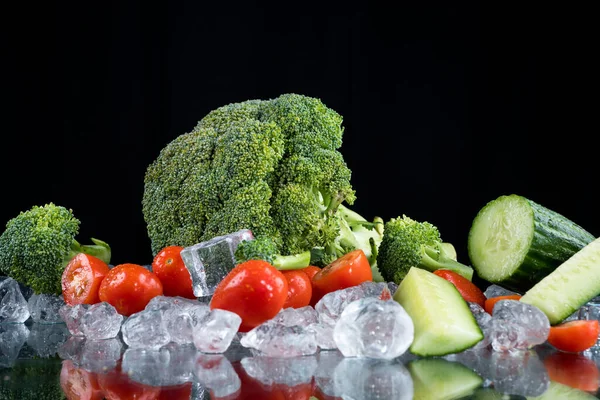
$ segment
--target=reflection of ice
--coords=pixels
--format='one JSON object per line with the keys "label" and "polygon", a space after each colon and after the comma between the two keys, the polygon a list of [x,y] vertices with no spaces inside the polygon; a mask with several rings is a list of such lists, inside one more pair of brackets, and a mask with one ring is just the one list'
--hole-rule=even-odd
{"label": "reflection of ice", "polygon": [[61,359],[66,360],[72,361],[75,365],[79,366],[81,362],[82,351],[86,338],[82,336],[74,336],[72,335],[64,342],[58,350],[58,355]]}
{"label": "reflection of ice", "polygon": [[127,348],[123,354],[121,367],[123,371],[129,375],[132,380],[141,383],[154,386],[171,386],[178,385],[192,381],[192,371],[196,355],[196,351],[192,345],[181,345],[174,343],[171,343],[159,349]]}
{"label": "reflection of ice", "polygon": [[117,363],[120,359],[122,354],[123,344],[119,338],[111,338],[109,339],[104,339],[94,340],[86,339],[81,349],[80,366],[88,371],[100,373],[108,371],[116,367]]}
{"label": "reflection of ice", "polygon": [[5,368],[12,367],[19,355],[21,349],[29,336],[29,329],[23,324],[0,324],[0,368]]}
{"label": "reflection of ice", "polygon": [[27,342],[28,346],[32,348],[37,356],[44,358],[56,355],[61,346],[65,343],[69,336],[69,331],[64,323],[56,324],[45,324],[33,323],[30,329],[30,333]]}
{"label": "reflection of ice", "polygon": [[334,397],[335,395],[335,390],[333,376],[336,367],[344,358],[343,354],[338,351],[322,351],[316,355],[318,366],[314,373],[315,385],[318,387],[322,394]]}
{"label": "reflection of ice", "polygon": [[246,374],[267,386],[275,384],[281,384],[289,386],[294,386],[305,383],[310,383],[318,365],[317,356],[311,355],[312,356],[288,357],[272,357],[260,356],[248,357],[241,360],[241,364]]}
{"label": "reflection of ice", "polygon": [[334,373],[334,383],[335,395],[344,399],[354,400],[363,399],[404,399],[409,400],[413,399],[414,389],[411,375],[403,364],[393,361],[362,358],[345,358],[336,367]]}
{"label": "reflection of ice", "polygon": [[221,354],[198,354],[194,368],[194,374],[199,383],[204,387],[210,389],[215,397],[224,397],[229,396],[237,392],[241,387],[241,383],[240,379],[229,360]]}

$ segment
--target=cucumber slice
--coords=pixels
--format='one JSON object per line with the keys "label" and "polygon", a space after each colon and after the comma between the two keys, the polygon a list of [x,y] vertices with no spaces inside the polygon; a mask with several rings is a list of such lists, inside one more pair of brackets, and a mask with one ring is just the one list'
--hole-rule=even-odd
{"label": "cucumber slice", "polygon": [[439,356],[459,352],[471,347],[484,338],[483,334],[476,321],[468,305],[454,285],[446,280],[428,271],[412,266],[396,291],[393,298],[402,305],[412,319],[415,327],[414,338],[409,350],[415,355],[424,356]]}
{"label": "cucumber slice", "polygon": [[448,400],[457,399],[472,394],[474,390],[482,386],[483,382],[483,378],[476,373],[459,362],[454,362],[446,360],[442,358],[423,358],[410,361],[407,366],[413,381],[414,393],[413,400]]}
{"label": "cucumber slice", "polygon": [[595,239],[589,232],[565,217],[522,196],[513,194],[501,196],[487,203],[478,213],[474,219],[468,237],[468,254],[472,265],[478,276],[483,279],[519,293],[524,293],[583,247]]}
{"label": "cucumber slice", "polygon": [[597,397],[587,392],[553,381],[551,381],[549,387],[542,395],[534,397],[527,397],[528,400],[588,400],[597,399]]}
{"label": "cucumber slice", "polygon": [[548,317],[550,322],[553,325],[561,322],[587,302],[600,294],[600,238],[593,241],[576,253],[524,294],[519,301],[539,307]]}

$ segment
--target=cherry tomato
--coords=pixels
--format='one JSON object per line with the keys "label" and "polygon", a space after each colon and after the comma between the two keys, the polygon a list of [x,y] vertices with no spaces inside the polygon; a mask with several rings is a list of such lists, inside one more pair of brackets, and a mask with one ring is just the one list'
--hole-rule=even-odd
{"label": "cherry tomato", "polygon": [[557,349],[562,351],[575,353],[583,351],[591,347],[597,342],[600,331],[600,324],[598,320],[572,320],[570,321],[561,323],[550,327],[549,335],[547,339],[548,343]]}
{"label": "cherry tomato", "polygon": [[286,300],[283,306],[283,308],[293,307],[294,308],[300,308],[309,305],[312,294],[312,284],[308,275],[301,270],[291,270],[282,272],[287,281],[288,287],[288,292]]}
{"label": "cherry tomato", "polygon": [[60,376],[60,384],[63,392],[67,400],[100,400],[104,399],[103,393],[98,383],[96,374],[75,366],[71,360],[63,360]]}
{"label": "cherry tomato", "polygon": [[355,286],[366,281],[373,281],[371,267],[365,254],[362,250],[358,249],[347,253],[323,268],[312,278],[313,290],[313,297],[310,303],[315,303],[326,294],[344,288]]}
{"label": "cherry tomato", "polygon": [[106,400],[121,400],[125,399],[148,400],[158,400],[160,395],[160,387],[145,385],[131,380],[128,374],[122,371],[119,363],[116,368],[106,373],[98,375],[98,382],[100,387],[103,391]]}
{"label": "cherry tomato", "polygon": [[263,322],[274,317],[282,308],[287,298],[288,288],[287,281],[283,273],[267,262],[262,260],[250,260],[239,264],[217,285],[210,303],[211,309],[224,309],[238,314],[242,320],[239,331],[245,333]]}
{"label": "cherry tomato", "polygon": [[120,314],[127,316],[143,310],[150,300],[155,297],[163,294],[163,288],[160,279],[152,272],[137,264],[126,263],[118,265],[111,269],[102,282],[99,289],[99,295],[100,301],[107,302],[115,307]]}
{"label": "cherry tomato", "polygon": [[311,281],[315,274],[317,274],[322,269],[316,266],[309,266],[298,270],[307,274],[307,275]]}
{"label": "cherry tomato", "polygon": [[457,289],[465,301],[479,304],[483,309],[485,306],[486,297],[481,289],[476,286],[473,282],[453,271],[442,269],[432,272],[436,275],[443,278],[453,284]]}
{"label": "cherry tomato", "polygon": [[99,302],[99,295],[98,291],[101,283],[110,270],[108,265],[100,259],[94,256],[82,253],[79,253],[71,259],[63,272],[61,281],[62,293],[65,303],[69,305],[84,304],[94,304]]}
{"label": "cherry tomato", "polygon": [[518,300],[523,296],[516,294],[512,295],[508,295],[492,297],[486,299],[484,303],[484,309],[487,313],[491,315],[493,313],[493,309],[496,303],[501,300]]}
{"label": "cherry tomato", "polygon": [[544,358],[543,363],[546,368],[550,380],[581,390],[593,393],[595,394],[600,387],[600,372],[595,362],[591,359],[581,354],[560,352],[556,352]]}
{"label": "cherry tomato", "polygon": [[152,270],[162,282],[164,295],[169,296],[180,296],[185,298],[194,299],[198,298],[193,293],[191,276],[182,259],[181,254],[182,246],[168,246],[161,250],[154,258],[152,264]]}

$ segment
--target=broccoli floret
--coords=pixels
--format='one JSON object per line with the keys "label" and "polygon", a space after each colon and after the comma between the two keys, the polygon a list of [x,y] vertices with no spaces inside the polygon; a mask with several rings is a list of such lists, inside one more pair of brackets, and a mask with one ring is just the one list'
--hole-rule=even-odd
{"label": "broccoli floret", "polygon": [[[322,266],[358,246],[365,246],[360,236],[366,234],[352,222],[344,222],[345,217],[338,212],[340,205],[352,205],[356,197],[350,181],[351,172],[339,150],[342,144],[342,117],[318,99],[297,94],[285,94],[271,100],[248,100],[219,107],[202,118],[191,132],[180,135],[165,146],[145,173],[142,209],[153,254],[170,245],[188,246],[242,229],[250,229],[256,238],[268,237],[277,248],[268,254],[299,257],[314,249],[320,249],[320,258],[313,258],[315,265]],[[356,228],[356,238],[345,237],[354,234]]]}
{"label": "broccoli floret", "polygon": [[34,206],[29,210],[20,212],[17,216],[7,222],[5,231],[0,236],[0,273],[11,277],[22,284],[29,287],[36,293],[61,294],[61,276],[68,262],[78,253],[85,253],[98,257],[106,263],[110,262],[111,250],[108,244],[100,240],[92,238],[93,245],[81,245],[75,238],[79,231],[80,222],[70,209],[50,203],[43,206]]}
{"label": "broccoli floret", "polygon": [[298,254],[284,256],[278,253],[278,246],[270,237],[264,236],[253,240],[243,240],[238,246],[235,253],[236,263],[241,263],[250,260],[265,260],[280,270],[287,270],[304,268],[310,265],[311,255],[310,249]]}
{"label": "broccoli floret", "polygon": [[402,217],[392,218],[385,223],[384,228],[383,238],[378,249],[377,265],[385,281],[392,281],[399,284],[411,267],[417,267],[431,271],[442,269],[448,269],[454,271],[472,281],[473,273],[472,268],[453,259],[454,254],[447,249],[453,249],[442,241],[438,228],[429,222],[418,222],[404,215]]}

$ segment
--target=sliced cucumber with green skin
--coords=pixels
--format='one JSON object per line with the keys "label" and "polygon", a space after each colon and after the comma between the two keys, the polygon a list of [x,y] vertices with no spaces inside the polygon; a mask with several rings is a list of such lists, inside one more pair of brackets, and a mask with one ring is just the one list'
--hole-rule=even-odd
{"label": "sliced cucumber with green skin", "polygon": [[472,370],[460,363],[446,360],[442,358],[423,358],[410,361],[407,366],[413,381],[414,394],[413,400],[449,400],[458,399],[473,393],[475,389],[481,387],[484,379]]}
{"label": "sliced cucumber with green skin", "polygon": [[537,307],[545,313],[552,325],[558,324],[590,300],[600,294],[600,238],[593,241],[572,256],[524,294],[520,301]]}
{"label": "sliced cucumber with green skin", "polygon": [[587,392],[553,381],[551,381],[549,387],[542,395],[534,397],[527,397],[528,400],[588,400],[597,399],[597,397]]}
{"label": "sliced cucumber with green skin", "polygon": [[519,293],[523,293],[532,287],[579,250],[595,239],[593,235],[569,219],[537,203],[522,196],[513,194],[501,196],[487,203],[478,213],[474,219],[468,235],[468,254],[472,265],[478,276],[483,279]]}
{"label": "sliced cucumber with green skin", "polygon": [[429,271],[412,266],[405,277],[401,282],[393,297],[395,301],[402,305],[414,322],[414,339],[409,349],[413,354],[421,356],[440,356],[459,352],[471,347],[483,339],[483,334],[476,321],[467,303],[453,284]]}

